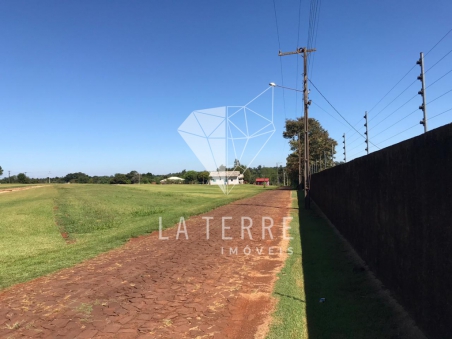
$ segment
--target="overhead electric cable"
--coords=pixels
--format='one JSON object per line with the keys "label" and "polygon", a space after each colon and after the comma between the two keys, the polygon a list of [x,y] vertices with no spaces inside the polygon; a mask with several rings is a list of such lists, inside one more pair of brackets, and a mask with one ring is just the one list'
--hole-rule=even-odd
{"label": "overhead electric cable", "polygon": [[[313,82],[309,79],[309,81],[314,87],[317,91],[325,100],[339,115],[342,119],[358,133],[365,139],[367,138],[359,132],[356,128],[351,125],[348,121],[330,102],[322,93]],[[378,148],[380,148],[374,144],[371,142],[372,145]]]}
{"label": "overhead electric cable", "polygon": [[[276,6],[275,0],[273,0],[274,9],[274,13],[276,25],[277,34],[279,50],[281,50],[281,47],[279,34],[279,30],[277,17]],[[283,67],[281,58],[279,58],[280,62],[281,81],[283,86],[284,86]],[[283,90],[283,103],[285,119],[287,119],[286,114],[285,94],[284,88]]]}

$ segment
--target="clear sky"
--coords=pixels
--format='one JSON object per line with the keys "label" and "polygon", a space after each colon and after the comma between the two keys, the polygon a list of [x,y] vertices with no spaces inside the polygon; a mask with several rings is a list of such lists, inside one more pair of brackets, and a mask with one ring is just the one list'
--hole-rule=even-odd
{"label": "clear sky", "polygon": [[[23,172],[32,177],[58,176],[80,171],[93,175],[107,175],[134,170],[161,174],[186,169],[203,170],[202,165],[176,130],[192,111],[222,106],[242,106],[267,88],[270,81],[282,85],[278,38],[273,1],[28,1],[0,1],[0,45],[2,49],[0,60],[0,165],[12,174]],[[415,95],[420,88],[420,82],[416,82],[391,103],[420,73],[416,66],[389,95],[371,111],[375,104],[415,65],[420,53],[429,51],[452,27],[452,4],[451,0],[423,1],[418,0],[344,1],[322,1],[320,6],[315,55],[311,61],[310,73],[312,81],[342,115],[363,133],[363,112],[370,111],[370,140],[381,148],[422,133],[424,128],[419,125],[389,140],[384,140],[418,123],[423,114],[417,111],[396,125],[391,125],[416,109],[421,103],[420,95],[392,114],[400,106]],[[278,162],[284,162],[289,150],[282,134],[285,119],[302,115],[301,96],[276,88],[274,94],[275,134],[252,165],[274,166]],[[310,1],[298,0],[275,0],[281,50],[290,51],[307,44]],[[311,116],[317,119],[342,146],[342,133],[347,132],[349,159],[364,155],[364,144],[350,128],[311,86]],[[287,56],[281,59],[285,86],[301,88],[298,73],[302,73],[301,57]],[[452,49],[452,32],[425,57],[426,69],[432,66]],[[452,69],[452,52],[425,74],[428,86]],[[427,103],[452,89],[452,72],[427,89]],[[452,108],[452,91],[428,105],[428,115],[432,116]],[[452,121],[452,110],[428,122],[432,129]],[[338,161],[343,157],[339,148]]]}

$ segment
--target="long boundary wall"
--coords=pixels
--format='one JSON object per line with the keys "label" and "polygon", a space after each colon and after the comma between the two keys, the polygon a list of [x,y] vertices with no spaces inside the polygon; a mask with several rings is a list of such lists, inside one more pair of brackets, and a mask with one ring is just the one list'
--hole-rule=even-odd
{"label": "long boundary wall", "polygon": [[452,338],[452,123],[387,148],[313,175],[311,182],[311,197],[366,262],[370,268],[412,316],[429,338]]}

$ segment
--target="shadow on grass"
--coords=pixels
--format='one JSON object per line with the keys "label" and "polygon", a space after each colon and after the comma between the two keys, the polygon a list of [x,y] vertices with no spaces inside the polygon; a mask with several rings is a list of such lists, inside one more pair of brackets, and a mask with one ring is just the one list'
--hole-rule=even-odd
{"label": "shadow on grass", "polygon": [[291,299],[295,301],[302,302],[300,303],[305,303],[305,301],[299,298],[292,296],[284,294],[277,292],[273,293],[278,296]]}
{"label": "shadow on grass", "polygon": [[[309,338],[326,338],[330,339],[341,338],[408,338],[403,332],[392,307],[385,301],[377,287],[371,280],[365,269],[359,266],[349,253],[347,246],[326,221],[315,212],[314,206],[311,202],[311,209],[307,210],[304,207],[304,196],[303,191],[298,191],[299,215],[302,255],[302,263],[306,301],[306,313]],[[324,302],[320,302],[321,298],[325,298]]]}

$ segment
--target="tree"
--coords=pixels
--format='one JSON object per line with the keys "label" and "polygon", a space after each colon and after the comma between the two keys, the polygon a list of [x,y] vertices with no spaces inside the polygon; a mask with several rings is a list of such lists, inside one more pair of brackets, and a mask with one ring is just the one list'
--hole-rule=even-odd
{"label": "tree", "polygon": [[88,183],[90,179],[90,178],[87,174],[80,172],[76,172],[78,173],[71,173],[67,174],[64,178],[65,182],[80,183]]}
{"label": "tree", "polygon": [[1,166],[0,167],[0,177],[3,173],[3,170]]}
{"label": "tree", "polygon": [[22,184],[26,184],[29,183],[29,178],[23,173],[19,173],[17,176],[17,181]]}
{"label": "tree", "polygon": [[[301,117],[294,120],[288,118],[286,121],[285,131],[283,133],[283,137],[290,140],[289,142],[292,152],[287,158],[287,173],[292,182],[298,182],[298,178],[299,144],[301,148],[301,152],[302,170],[304,165],[304,117]],[[324,160],[324,155],[326,152],[331,167],[331,149],[338,145],[335,140],[329,137],[328,131],[323,128],[318,120],[309,117],[309,129],[308,133],[309,139],[310,157],[309,161],[314,161],[320,159]],[[301,139],[298,141],[298,136]]]}
{"label": "tree", "polygon": [[204,184],[206,183],[209,178],[210,174],[208,171],[201,171],[203,172],[199,172],[197,177],[199,182],[203,183]]}
{"label": "tree", "polygon": [[249,183],[251,183],[251,172],[249,168],[245,169],[247,170],[244,170],[243,174],[244,178],[243,177],[244,182]]}
{"label": "tree", "polygon": [[196,171],[192,170],[188,171],[187,171],[184,176],[185,180],[189,183],[193,183],[196,182],[198,175],[198,173]]}
{"label": "tree", "polygon": [[110,184],[130,184],[130,180],[128,178],[125,174],[117,173],[116,173],[114,177],[110,179]]}
{"label": "tree", "polygon": [[219,166],[218,171],[226,171],[227,167],[226,169],[226,165],[225,167],[223,164]]}

